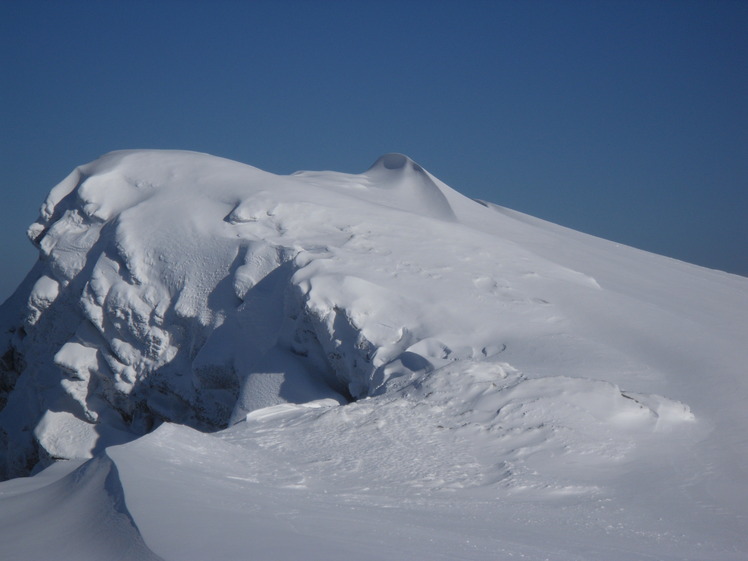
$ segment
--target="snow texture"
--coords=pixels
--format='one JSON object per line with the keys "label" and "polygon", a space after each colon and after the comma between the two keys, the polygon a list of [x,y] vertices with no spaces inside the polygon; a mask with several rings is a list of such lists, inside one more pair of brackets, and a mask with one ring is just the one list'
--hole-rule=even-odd
{"label": "snow texture", "polygon": [[748,280],[620,246],[459,194],[403,154],[386,154],[362,174],[302,171],[285,177],[212,156],[183,151],[123,151],[81,166],[51,191],[29,233],[41,259],[0,310],[0,476],[0,541],[5,559],[298,559],[409,559],[743,559],[748,557],[748,407],[748,346]]}

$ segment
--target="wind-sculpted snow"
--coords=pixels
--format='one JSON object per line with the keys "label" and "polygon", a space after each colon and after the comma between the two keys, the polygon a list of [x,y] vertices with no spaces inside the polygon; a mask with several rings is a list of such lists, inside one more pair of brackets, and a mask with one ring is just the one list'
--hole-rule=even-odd
{"label": "wind-sculpted snow", "polygon": [[0,523],[6,535],[14,539],[3,539],[2,558],[10,560],[20,559],[33,560],[54,559],[84,561],[100,561],[104,559],[115,559],[123,561],[157,561],[161,559],[147,548],[127,508],[118,472],[112,460],[105,455],[89,461],[62,477],[51,470],[42,477],[27,480],[19,479],[7,484],[2,497],[3,507],[0,511]]}
{"label": "wind-sculpted snow", "polygon": [[[745,493],[708,483],[716,472],[724,476],[747,458],[739,443],[748,420],[742,403],[748,394],[742,368],[748,358],[738,335],[748,330],[748,287],[743,279],[689,266],[567,230],[460,195],[404,155],[386,154],[364,173],[302,172],[283,177],[212,156],[187,152],[133,151],[113,153],[79,168],[52,190],[29,234],[41,258],[17,292],[1,308],[0,385],[1,472],[5,479],[37,471],[59,459],[93,459],[82,468],[106,478],[101,497],[122,496],[113,533],[143,539],[143,552],[171,559],[234,558],[280,530],[247,513],[258,530],[226,538],[227,529],[242,525],[241,505],[263,500],[260,489],[299,489],[338,497],[317,501],[323,518],[302,514],[303,522],[329,532],[339,521],[329,513],[351,497],[368,505],[404,497],[413,505],[430,496],[480,497],[484,516],[491,500],[511,501],[519,518],[554,525],[564,518],[560,512],[539,514],[526,504],[557,500],[590,520],[576,528],[590,544],[608,523],[620,524],[615,539],[597,551],[603,558],[636,539],[678,559],[693,548],[680,546],[676,532],[695,528],[682,505],[718,505],[721,529],[695,532],[702,544],[693,558],[728,547],[747,552],[734,529]],[[632,484],[651,490],[667,478],[670,490],[693,499],[641,500],[632,512],[595,520],[585,506],[621,498]],[[394,547],[387,558],[456,558],[467,554],[445,534],[425,549]],[[230,507],[185,513],[180,494],[202,473],[199,483]],[[534,556],[524,545],[499,550],[488,526],[470,558],[494,559],[497,551]],[[688,450],[697,445],[719,457],[694,476]],[[351,558],[351,544],[329,539],[325,558]],[[521,527],[504,516],[503,540]],[[429,528],[433,503],[414,518]],[[367,505],[360,525],[380,524]],[[288,559],[300,554],[304,540],[289,543]],[[678,513],[671,525],[659,522],[663,510]],[[163,532],[168,517],[182,522]]]}
{"label": "wind-sculpted snow", "polygon": [[[520,277],[541,274],[517,268],[532,259],[544,275],[589,291],[597,288],[592,279],[544,261],[459,224],[447,194],[464,206],[478,206],[441,185],[407,157],[393,154],[382,157],[362,175],[301,172],[289,177],[274,176],[247,166],[190,153],[125,152],[112,154],[77,170],[52,191],[29,235],[40,248],[43,266],[29,294],[23,321],[12,347],[28,365],[18,374],[36,380],[28,391],[10,393],[7,474],[16,475],[31,467],[37,459],[77,457],[105,434],[144,433],[164,419],[211,431],[242,419],[246,412],[281,402],[332,398],[343,403],[403,386],[446,362],[479,360],[500,351],[521,323],[549,324],[540,331],[552,333],[563,320],[544,299],[524,292]],[[11,421],[34,431],[15,431]]]}

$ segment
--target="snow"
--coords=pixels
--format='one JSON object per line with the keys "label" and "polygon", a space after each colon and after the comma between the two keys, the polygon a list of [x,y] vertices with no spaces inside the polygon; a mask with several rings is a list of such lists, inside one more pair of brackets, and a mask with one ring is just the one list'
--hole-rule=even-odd
{"label": "snow", "polygon": [[0,542],[6,559],[476,559],[745,559],[748,555],[747,363],[748,279],[682,263],[575,232],[501,207],[467,199],[402,154],[387,154],[362,174],[304,171],[283,177],[210,155],[177,151],[114,152],[77,169],[52,191],[28,235],[40,249],[40,261],[0,311],[0,473]]}

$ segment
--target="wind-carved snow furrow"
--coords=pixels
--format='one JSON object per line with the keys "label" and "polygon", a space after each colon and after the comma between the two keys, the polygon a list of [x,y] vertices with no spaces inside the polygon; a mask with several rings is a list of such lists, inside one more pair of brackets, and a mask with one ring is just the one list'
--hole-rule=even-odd
{"label": "wind-carved snow furrow", "polygon": [[[659,424],[653,411],[627,398],[615,385],[595,380],[564,378],[529,378],[505,362],[467,361],[451,363],[416,379],[399,389],[337,408],[330,399],[302,405],[279,405],[250,412],[245,423],[238,423],[219,437],[252,449],[259,447],[273,468],[254,470],[255,476],[269,484],[301,479],[305,488],[335,489],[337,493],[354,493],[366,496],[386,496],[390,492],[398,492],[398,499],[476,489],[482,499],[493,497],[516,501],[557,500],[573,497],[590,499],[608,494],[608,475],[634,454],[640,442],[657,441],[657,431],[669,428]],[[680,419],[670,418],[670,430],[689,419],[686,413]]]}

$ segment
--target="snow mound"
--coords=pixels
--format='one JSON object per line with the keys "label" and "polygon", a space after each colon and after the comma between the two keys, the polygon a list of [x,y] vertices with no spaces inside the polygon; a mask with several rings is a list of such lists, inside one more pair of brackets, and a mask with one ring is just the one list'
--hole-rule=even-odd
{"label": "snow mound", "polygon": [[406,156],[399,154],[386,154],[378,159],[366,173],[378,189],[383,189],[387,191],[386,196],[390,206],[397,208],[408,208],[420,214],[446,220],[456,220],[455,215],[447,199],[439,187],[422,167]]}
{"label": "snow mound", "polygon": [[356,175],[333,172],[313,172],[305,171],[297,172],[292,176],[307,180],[314,185],[336,190],[342,194],[389,208],[446,221],[453,221],[457,219],[448,197],[464,198],[432,176],[418,164],[403,154],[392,153],[381,156],[365,173]]}

